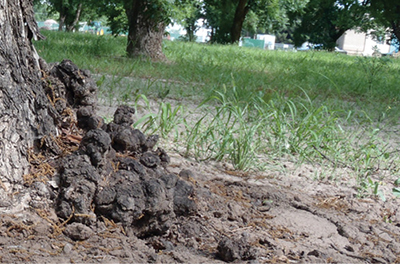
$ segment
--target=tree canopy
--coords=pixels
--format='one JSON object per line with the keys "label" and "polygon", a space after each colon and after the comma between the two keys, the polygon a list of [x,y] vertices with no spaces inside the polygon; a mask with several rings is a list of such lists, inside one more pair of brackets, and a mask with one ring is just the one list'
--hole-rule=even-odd
{"label": "tree canopy", "polygon": [[78,29],[79,25],[78,23],[83,19],[87,20],[91,20],[96,17],[98,17],[96,10],[97,1],[91,0],[83,0],[85,1],[77,0],[47,0],[48,5],[50,12],[59,14],[59,30],[61,31],[65,29],[67,31],[72,31]]}
{"label": "tree canopy", "polygon": [[369,0],[368,3],[369,7],[369,11],[371,15],[377,22],[377,24],[389,29],[390,33],[393,34],[397,41],[400,40],[400,2],[396,0]]}
{"label": "tree canopy", "polygon": [[249,32],[257,33],[260,29],[264,29],[264,33],[272,25],[280,25],[285,24],[287,16],[287,12],[291,10],[286,3],[292,2],[291,8],[300,7],[299,3],[306,1],[304,0],[225,0],[221,1],[209,0],[204,0],[204,16],[212,30],[212,41],[222,43],[233,43],[239,41],[244,27]]}
{"label": "tree canopy", "polygon": [[[159,59],[163,57],[161,45],[164,30],[171,21],[181,24],[186,30],[186,40],[195,41],[195,33],[198,29],[197,21],[201,18],[205,20],[205,24],[211,31],[211,42],[218,43],[237,43],[245,32],[248,36],[253,36],[258,33],[265,34],[275,34],[280,41],[288,43],[293,41],[298,45],[306,41],[323,44],[326,48],[331,49],[336,45],[336,41],[346,30],[356,28],[360,30],[369,31],[375,28],[390,28],[391,34],[400,39],[400,2],[393,0],[250,0],[151,0],[146,1],[132,0],[46,0],[52,11],[59,13],[60,29],[72,30],[76,28],[78,21],[83,17],[88,20],[101,15],[107,17],[112,32],[117,35],[122,33],[128,35],[127,48],[127,54],[132,57],[143,56]],[[44,2],[38,0],[34,2]]]}
{"label": "tree canopy", "polygon": [[296,29],[294,34],[295,44],[298,45],[305,41],[323,44],[326,48],[331,49],[335,47],[337,39],[346,31],[362,24],[362,22],[365,18],[365,7],[366,3],[355,0],[310,0],[300,16],[301,23]]}

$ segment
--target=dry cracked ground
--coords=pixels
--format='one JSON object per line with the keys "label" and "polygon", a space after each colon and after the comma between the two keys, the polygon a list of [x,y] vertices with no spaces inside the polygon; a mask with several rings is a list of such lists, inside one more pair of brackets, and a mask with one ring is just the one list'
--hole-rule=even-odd
{"label": "dry cracked ground", "polygon": [[[59,83],[53,96],[66,98],[63,105],[56,106],[60,120],[63,143],[59,142],[54,146],[48,145],[44,156],[36,155],[32,165],[32,175],[37,176],[42,164],[48,164],[46,177],[34,179],[27,183],[30,193],[29,209],[19,213],[1,215],[0,240],[0,262],[5,263],[27,262],[38,263],[290,263],[400,263],[400,214],[398,210],[398,200],[389,197],[385,202],[378,199],[360,199],[350,182],[315,181],[311,176],[316,167],[307,164],[294,168],[290,162],[282,162],[287,169],[285,173],[265,172],[236,172],[229,164],[208,162],[201,163],[181,156],[170,148],[166,151],[161,148],[155,148],[158,138],[154,136],[146,136],[131,127],[133,111],[130,107],[119,107],[115,113],[113,122],[106,124],[94,112],[91,96],[93,89],[89,74],[81,71],[69,61],[57,65],[49,65],[47,71],[53,83]],[[76,123],[73,116],[66,114],[65,108],[75,109],[77,113]],[[58,155],[48,155],[57,151],[57,146],[62,150]]]}

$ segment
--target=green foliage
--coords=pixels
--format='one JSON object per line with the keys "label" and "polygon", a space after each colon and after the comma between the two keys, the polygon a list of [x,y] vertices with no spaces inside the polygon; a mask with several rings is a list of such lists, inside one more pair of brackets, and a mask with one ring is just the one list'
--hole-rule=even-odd
{"label": "green foliage", "polygon": [[208,26],[212,28],[213,33],[211,41],[218,43],[230,43],[231,41],[230,34],[233,23],[234,16],[237,5],[237,1],[229,0],[224,0],[220,1],[216,0],[204,0],[204,13]]}
{"label": "green foliage", "polygon": [[[245,170],[257,167],[257,160],[255,156],[259,148],[257,138],[257,133],[262,124],[260,121],[255,125],[249,122],[250,113],[249,110],[251,102],[242,99],[244,91],[235,87],[233,82],[232,93],[228,93],[226,86],[223,92],[216,91],[208,98],[201,103],[200,107],[211,102],[216,103],[215,111],[208,113],[201,117],[189,131],[187,136],[186,155],[193,152],[196,158],[200,160],[214,159],[220,161],[226,159],[232,162],[236,169]],[[209,117],[211,121],[206,121]]]}
{"label": "green foliage", "polygon": [[386,198],[384,192],[379,189],[379,185],[380,187],[382,183],[381,182],[372,180],[369,176],[367,179],[363,180],[360,184],[358,196],[361,197],[369,196],[371,194],[376,197],[380,198],[382,201],[386,201]]}
{"label": "green foliage", "polygon": [[38,21],[44,21],[48,19],[57,19],[58,17],[53,14],[52,15],[51,9],[50,9],[48,4],[44,3],[43,2],[39,0],[35,0],[34,3],[35,20]]}
{"label": "green foliage", "polygon": [[306,41],[323,44],[326,48],[331,49],[335,47],[337,39],[346,31],[361,25],[365,18],[366,9],[364,3],[361,3],[357,0],[310,0],[305,8],[304,12],[300,15],[301,23],[295,32],[295,44],[299,46]]}
{"label": "green foliage", "polygon": [[309,0],[280,0],[279,3],[280,7],[274,16],[267,16],[259,25],[259,29],[263,32],[275,35],[276,37],[276,42],[281,43],[285,43],[292,44],[294,41],[294,33],[296,29],[301,22],[300,18],[304,13],[305,8]]}
{"label": "green foliage", "polygon": [[48,0],[46,1],[49,5],[49,10],[53,13],[59,14],[59,23],[63,26],[65,25],[67,31],[71,31],[78,28],[78,23],[81,19],[88,20],[93,19],[99,17],[96,12],[97,1],[91,0],[83,0],[85,1],[77,0]]}
{"label": "green foliage", "polygon": [[400,3],[395,0],[373,0],[375,1],[370,1],[369,10],[368,10],[376,23],[381,26],[385,28],[390,28],[391,33],[400,41]]}
{"label": "green foliage", "polygon": [[114,35],[125,34],[127,34],[129,27],[128,22],[128,18],[124,9],[123,5],[103,5],[100,10],[102,10],[103,14],[108,17],[108,24],[110,27],[110,29]]}
{"label": "green foliage", "polygon": [[243,27],[243,31],[245,32],[245,36],[253,37],[256,33],[257,34],[259,27],[259,20],[260,20],[256,13],[251,10],[250,10],[247,15],[244,22]]}
{"label": "green foliage", "polygon": [[[294,11],[301,12],[300,10],[304,8],[306,0],[266,0],[244,1],[225,0],[221,1],[209,0],[204,0],[204,17],[206,18],[208,25],[212,28],[213,32],[212,41],[219,43],[231,43],[236,40],[232,39],[232,34],[234,34],[235,25],[241,25],[245,33],[252,35],[259,32],[264,33],[273,33],[279,30],[284,30],[290,23],[289,14]],[[239,2],[245,2],[245,5],[240,6]]]}
{"label": "green foliage", "polygon": [[175,131],[174,135],[175,141],[178,140],[179,136],[178,125],[181,125],[184,121],[182,116],[183,108],[180,104],[174,108],[170,103],[161,102],[159,106],[159,113],[155,114],[146,115],[145,118],[140,119],[139,121],[135,123],[135,127],[142,127],[143,131],[150,134],[154,134],[159,133],[163,138],[167,138],[172,131]]}
{"label": "green foliage", "polygon": [[131,20],[136,21],[133,14],[139,15],[141,22],[137,23],[146,23],[146,21],[152,21],[151,23],[156,25],[159,23],[163,23],[168,24],[173,14],[173,0],[153,0],[149,1],[131,0],[115,0],[117,1],[100,0],[98,3],[100,12],[108,18],[110,28],[114,35],[117,35],[122,33],[126,34],[129,30],[130,25],[129,22]]}
{"label": "green foliage", "polygon": [[194,0],[175,0],[175,4],[173,7],[173,21],[178,23],[182,25],[186,30],[186,35],[183,40],[191,41],[195,41],[195,33],[200,28],[196,25],[196,21],[202,17],[201,11],[202,5],[202,1],[198,0],[192,1]]}
{"label": "green foliage", "polygon": [[368,87],[370,91],[372,90],[374,82],[375,82],[380,78],[380,74],[384,69],[388,67],[391,62],[391,60],[387,57],[381,57],[377,56],[379,57],[357,57],[357,66],[361,66],[361,68],[365,71],[367,79],[368,79]]}

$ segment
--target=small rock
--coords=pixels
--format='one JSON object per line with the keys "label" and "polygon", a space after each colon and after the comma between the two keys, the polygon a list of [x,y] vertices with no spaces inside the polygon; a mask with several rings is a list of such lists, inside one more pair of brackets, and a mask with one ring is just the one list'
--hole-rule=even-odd
{"label": "small rock", "polygon": [[222,217],[223,213],[222,215],[222,212],[218,211],[216,211],[213,213],[214,217],[218,218]]}
{"label": "small rock", "polygon": [[143,154],[140,159],[140,162],[147,167],[152,168],[153,168],[159,165],[160,164],[160,160],[159,157],[149,152],[147,152]]}
{"label": "small rock", "polygon": [[159,136],[157,135],[150,135],[146,140],[144,144],[143,149],[144,152],[148,150],[152,150],[153,148],[157,143],[159,139]]}
{"label": "small rock", "polygon": [[127,106],[119,106],[117,110],[116,110],[114,114],[114,118],[113,122],[117,124],[128,126],[132,125],[134,123],[134,119],[135,109],[131,107]]}
{"label": "small rock", "polygon": [[175,187],[174,194],[174,210],[177,215],[190,215],[194,214],[197,210],[197,205],[194,199],[193,200],[194,195],[195,195],[193,186],[187,182],[182,180],[178,180]]}
{"label": "small rock", "polygon": [[257,208],[260,212],[266,212],[270,210],[271,208],[271,206],[269,205],[264,205],[266,206],[261,206]]}
{"label": "small rock", "polygon": [[167,189],[170,189],[176,186],[176,185],[178,178],[176,175],[172,174],[166,174],[161,177],[161,180],[164,182]]}
{"label": "small rock", "polygon": [[252,260],[257,259],[257,253],[255,249],[251,247],[251,246],[247,241],[247,237],[244,233],[240,240],[236,241],[226,237],[221,240],[218,245],[217,250],[217,255],[224,261],[230,262],[237,260]]}
{"label": "small rock", "polygon": [[72,223],[66,227],[65,232],[64,230],[65,235],[74,240],[85,240],[92,236],[94,233],[92,229],[87,226],[80,223]]}
{"label": "small rock", "polygon": [[189,179],[193,178],[194,175],[192,171],[187,169],[183,169],[185,170],[180,171],[179,176],[185,180],[189,180]]}
{"label": "small rock", "polygon": [[145,135],[140,131],[136,129],[134,129],[130,127],[123,127],[123,129],[115,134],[112,139],[112,145],[115,150],[123,152],[124,151],[131,151],[136,153],[136,152],[140,150],[141,144],[142,146],[145,141]]}
{"label": "small rock", "polygon": [[46,222],[41,222],[37,224],[33,227],[33,230],[35,234],[40,236],[44,236],[48,234],[49,234],[51,229],[49,224]]}
{"label": "small rock", "polygon": [[69,243],[68,243],[66,244],[65,245],[63,249],[63,252],[66,254],[70,254],[71,250],[72,252],[73,247],[74,246]]}
{"label": "small rock", "polygon": [[224,261],[230,262],[240,258],[239,253],[239,248],[231,239],[227,238],[223,238],[219,243],[217,249],[218,253],[217,253],[220,258]]}
{"label": "small rock", "polygon": [[311,256],[320,257],[320,252],[318,250],[314,250],[312,251],[311,251],[306,255]]}

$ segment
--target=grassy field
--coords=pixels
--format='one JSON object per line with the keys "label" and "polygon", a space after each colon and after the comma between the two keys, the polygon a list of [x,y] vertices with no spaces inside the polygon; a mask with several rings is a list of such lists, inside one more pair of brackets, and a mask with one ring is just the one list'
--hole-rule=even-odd
{"label": "grassy field", "polygon": [[[343,168],[350,170],[359,183],[361,194],[368,190],[378,195],[380,181],[385,178],[391,180],[398,177],[399,153],[396,138],[400,109],[400,61],[389,58],[377,58],[355,57],[325,52],[300,52],[266,51],[239,47],[165,41],[163,46],[168,62],[155,62],[125,58],[125,38],[53,32],[44,32],[46,40],[35,43],[38,53],[48,62],[58,62],[64,59],[70,59],[80,67],[91,71],[99,81],[101,97],[110,104],[144,101],[151,97],[159,100],[159,111],[146,116],[136,124],[149,132],[161,134],[165,138],[172,138],[184,146],[186,155],[194,156],[198,160],[212,159],[229,161],[239,170],[264,170],[283,157],[325,167],[316,178],[338,179],[336,169]],[[190,104],[198,103],[201,114],[191,118],[182,105],[174,106],[163,99],[187,100]],[[183,131],[176,131],[179,126],[184,127]]]}

